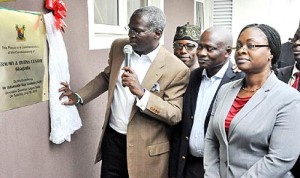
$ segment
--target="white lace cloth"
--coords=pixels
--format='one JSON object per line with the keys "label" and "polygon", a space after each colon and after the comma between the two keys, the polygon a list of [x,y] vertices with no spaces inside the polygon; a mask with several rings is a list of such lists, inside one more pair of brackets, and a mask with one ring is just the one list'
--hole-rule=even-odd
{"label": "white lace cloth", "polygon": [[67,97],[64,97],[60,102],[59,98],[60,94],[57,90],[63,86],[59,83],[63,81],[69,83],[70,79],[69,69],[68,64],[68,58],[65,46],[62,35],[60,31],[56,29],[54,17],[52,13],[45,14],[44,17],[46,28],[46,32],[49,48],[49,92],[50,112],[51,124],[50,141],[56,144],[62,144],[65,140],[71,142],[71,135],[82,126],[81,119],[79,115],[78,111],[75,105],[70,106],[66,106],[62,105],[62,101],[67,100]]}

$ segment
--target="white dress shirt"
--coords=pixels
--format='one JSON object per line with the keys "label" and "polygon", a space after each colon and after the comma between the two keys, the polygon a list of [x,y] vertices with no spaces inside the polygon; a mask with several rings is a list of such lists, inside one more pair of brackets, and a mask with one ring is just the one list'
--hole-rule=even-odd
{"label": "white dress shirt", "polygon": [[[150,92],[146,89],[142,98],[140,99],[131,93],[128,87],[122,87],[122,81],[121,76],[125,70],[121,70],[124,65],[125,67],[125,60],[124,60],[119,72],[115,90],[114,91],[114,98],[111,104],[111,111],[110,122],[109,124],[113,129],[122,134],[127,134],[127,127],[134,102],[137,101],[135,105],[144,111],[150,96]],[[131,56],[131,67],[136,73],[141,84],[149,68],[157,54],[161,46],[158,46],[155,50],[151,52],[146,55],[142,55],[140,56],[134,52]]]}
{"label": "white dress shirt", "polygon": [[189,149],[191,154],[196,157],[203,157],[204,147],[204,125],[206,116],[211,103],[219,85],[228,67],[229,63],[228,60],[221,69],[215,75],[210,78],[207,75],[207,73],[205,69],[203,71],[201,84],[198,93],[196,107],[193,124],[189,141]]}
{"label": "white dress shirt", "polygon": [[296,67],[296,64],[294,64],[294,68],[293,69],[292,74],[288,83],[291,87],[295,81],[296,77],[293,75],[296,74],[298,72],[300,72]]}

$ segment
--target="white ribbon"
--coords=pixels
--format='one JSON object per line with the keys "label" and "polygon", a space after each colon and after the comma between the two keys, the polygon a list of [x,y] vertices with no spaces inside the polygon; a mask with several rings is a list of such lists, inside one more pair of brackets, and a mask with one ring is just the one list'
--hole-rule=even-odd
{"label": "white ribbon", "polygon": [[50,110],[51,126],[50,141],[56,144],[60,144],[66,141],[71,141],[71,135],[82,126],[81,119],[79,115],[78,111],[75,105],[67,106],[60,104],[64,101],[69,100],[65,96],[60,102],[59,98],[60,94],[57,90],[63,86],[59,82],[70,82],[70,77],[68,63],[68,58],[63,38],[60,30],[57,30],[55,26],[55,19],[52,13],[45,14],[44,17],[46,27],[46,31],[49,48],[49,96]]}

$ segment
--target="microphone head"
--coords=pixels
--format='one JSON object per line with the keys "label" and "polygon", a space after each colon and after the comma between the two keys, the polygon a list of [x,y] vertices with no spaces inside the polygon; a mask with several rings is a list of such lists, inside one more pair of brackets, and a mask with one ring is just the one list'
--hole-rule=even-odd
{"label": "microphone head", "polygon": [[124,54],[131,54],[133,51],[133,49],[131,45],[128,44],[124,46],[123,50]]}

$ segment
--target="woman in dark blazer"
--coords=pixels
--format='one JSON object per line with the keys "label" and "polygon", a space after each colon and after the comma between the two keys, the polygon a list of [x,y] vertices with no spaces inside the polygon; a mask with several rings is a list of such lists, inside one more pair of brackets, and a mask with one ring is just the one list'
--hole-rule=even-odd
{"label": "woman in dark blazer", "polygon": [[220,177],[229,178],[251,177],[260,178],[282,178],[293,177],[289,171],[292,167],[297,159],[300,151],[300,142],[298,141],[300,136],[300,94],[289,86],[278,80],[271,68],[276,62],[280,54],[280,37],[277,31],[268,25],[262,24],[251,24],[242,29],[237,40],[235,58],[237,66],[246,74],[246,78],[223,85],[218,94],[212,113],[206,136],[204,154],[205,177],[216,178]]}

